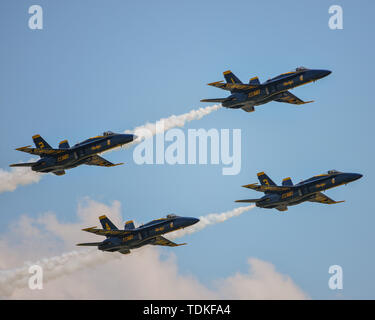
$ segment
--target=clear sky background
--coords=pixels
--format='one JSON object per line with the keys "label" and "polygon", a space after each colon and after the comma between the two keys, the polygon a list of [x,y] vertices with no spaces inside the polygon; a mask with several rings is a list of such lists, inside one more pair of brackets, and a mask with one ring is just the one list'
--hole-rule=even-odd
{"label": "clear sky background", "polygon": [[[257,198],[260,194],[240,186],[257,181],[256,172],[264,171],[277,183],[289,175],[295,183],[331,169],[364,174],[362,179],[346,186],[330,190],[326,194],[336,200],[347,200],[338,206],[307,203],[293,207],[282,213],[258,208],[185,238],[189,246],[173,249],[180,269],[206,283],[247,269],[246,258],[254,257],[270,262],[282,273],[289,275],[298,286],[312,298],[374,298],[375,279],[373,190],[372,186],[375,179],[373,141],[374,113],[373,103],[374,47],[373,41],[375,5],[373,1],[219,1],[13,1],[7,0],[0,3],[1,70],[0,75],[0,168],[7,170],[10,163],[29,160],[30,156],[13,149],[32,144],[32,135],[39,133],[55,148],[61,140],[68,139],[71,145],[107,130],[119,132],[165,117],[208,105],[198,101],[203,98],[225,97],[227,92],[207,86],[207,83],[223,79],[222,72],[230,68],[244,83],[255,75],[262,81],[300,66],[333,70],[331,75],[317,82],[297,88],[291,92],[304,100],[316,100],[311,104],[296,106],[273,102],[256,108],[255,113],[246,113],[241,110],[221,109],[200,120],[189,123],[185,128],[242,129],[242,170],[237,176],[222,176],[221,165],[137,165],[133,163],[132,149],[109,153],[104,157],[113,162],[126,162],[124,166],[109,168],[83,166],[69,171],[63,176],[45,175],[39,183],[20,187],[15,191],[0,194],[1,233],[5,234],[11,224],[23,214],[33,217],[48,211],[54,211],[60,221],[75,222],[78,203],[86,197],[108,204],[115,200],[121,201],[123,218],[144,222],[173,212],[180,215],[199,216],[214,212],[224,212],[236,207],[234,199]],[[328,289],[328,267],[335,264],[343,266],[345,289],[339,292]],[[44,12],[44,30],[37,31],[28,29],[28,8],[33,4],[41,5]],[[328,7],[334,4],[342,5],[344,15],[344,30],[331,30],[328,26]],[[85,242],[84,232],[78,242]]]}

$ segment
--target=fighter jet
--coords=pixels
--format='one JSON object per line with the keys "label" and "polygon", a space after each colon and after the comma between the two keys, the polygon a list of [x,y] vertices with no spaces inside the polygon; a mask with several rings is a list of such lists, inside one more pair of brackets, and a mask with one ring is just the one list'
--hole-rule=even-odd
{"label": "fighter jet", "polygon": [[275,208],[280,211],[284,211],[288,210],[288,206],[299,204],[306,201],[315,202],[326,204],[336,204],[345,201],[335,201],[322,193],[322,191],[352,182],[362,177],[362,174],[352,173],[343,173],[335,170],[331,170],[326,173],[314,176],[295,185],[294,186],[290,177],[284,179],[281,186],[277,186],[263,171],[257,174],[261,185],[255,184],[244,185],[243,187],[266,193],[263,197],[258,199],[237,200],[236,202],[255,203],[257,207],[270,209]]}
{"label": "fighter jet", "polygon": [[99,218],[101,224],[104,229],[98,229],[95,227],[87,228],[81,230],[107,237],[103,242],[87,243],[81,243],[76,246],[96,246],[99,250],[113,252],[117,251],[123,254],[127,254],[130,253],[130,249],[138,248],[148,244],[153,245],[167,246],[174,247],[184,245],[187,243],[177,244],[161,236],[162,235],[183,228],[190,226],[198,222],[200,219],[189,217],[180,217],[174,214],[170,214],[163,218],[157,219],[135,228],[133,220],[125,222],[124,230],[120,230],[104,215]]}
{"label": "fighter jet", "polygon": [[298,105],[309,103],[314,101],[304,101],[293,95],[289,90],[294,88],[320,79],[328,75],[332,72],[328,70],[309,69],[302,67],[298,67],[293,71],[281,74],[260,84],[258,77],[251,78],[248,84],[242,83],[230,70],[223,72],[226,83],[220,81],[207,84],[225,90],[230,91],[231,95],[226,98],[204,99],[200,102],[217,102],[221,103],[223,107],[238,109],[240,108],[247,112],[251,112],[255,111],[255,106],[261,105],[273,101],[288,103]]}
{"label": "fighter jet", "polygon": [[110,131],[108,131],[103,133],[103,135],[93,137],[86,140],[71,147],[69,145],[67,140],[61,141],[59,144],[59,149],[54,149],[39,135],[34,135],[32,138],[36,147],[35,149],[29,146],[18,148],[16,150],[36,155],[40,155],[41,159],[35,162],[12,164],[9,167],[30,167],[33,171],[45,173],[51,172],[59,176],[65,174],[65,170],[73,168],[83,164],[90,165],[110,167],[123,164],[124,163],[114,164],[99,156],[98,154],[113,148],[119,147],[128,143],[136,139],[136,136],[131,134],[116,134]]}

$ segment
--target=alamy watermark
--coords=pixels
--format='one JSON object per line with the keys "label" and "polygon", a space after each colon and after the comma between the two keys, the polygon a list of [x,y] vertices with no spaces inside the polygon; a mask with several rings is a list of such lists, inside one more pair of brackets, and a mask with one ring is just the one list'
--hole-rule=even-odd
{"label": "alamy watermark", "polygon": [[343,28],[343,10],[341,6],[339,5],[331,5],[328,10],[328,12],[330,15],[328,22],[328,25],[331,30],[342,30]]}
{"label": "alamy watermark", "polygon": [[222,165],[222,175],[236,175],[240,173],[241,169],[241,129],[211,129],[207,130],[203,129],[188,129],[186,134],[182,129],[174,128],[165,132],[164,127],[164,122],[160,121],[156,125],[155,147],[152,131],[146,128],[137,130],[135,134],[143,139],[134,149],[133,154],[133,159],[135,163],[139,165],[150,164],[166,164],[173,165],[177,164],[186,165],[205,165],[209,163],[215,165]]}
{"label": "alamy watermark", "polygon": [[30,16],[28,21],[28,25],[31,30],[42,30],[43,28],[43,10],[41,6],[39,5],[33,5],[29,7],[28,12],[30,14],[32,14],[32,16]]}
{"label": "alamy watermark", "polygon": [[337,265],[331,265],[328,270],[329,274],[333,274],[332,275],[329,279],[328,283],[328,287],[332,290],[342,290],[343,288],[343,270],[341,266]]}
{"label": "alamy watermark", "polygon": [[43,288],[43,269],[41,266],[37,265],[31,265],[28,270],[31,275],[28,281],[28,285],[30,290],[42,290]]}

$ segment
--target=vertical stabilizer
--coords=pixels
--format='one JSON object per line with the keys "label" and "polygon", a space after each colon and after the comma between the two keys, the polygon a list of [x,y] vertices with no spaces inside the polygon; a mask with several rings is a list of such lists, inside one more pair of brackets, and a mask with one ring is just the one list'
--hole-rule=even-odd
{"label": "vertical stabilizer", "polygon": [[282,184],[284,186],[293,186],[293,183],[290,177],[283,179]]}
{"label": "vertical stabilizer", "polygon": [[36,147],[36,148],[41,149],[52,149],[52,148],[38,133],[36,136],[35,134],[32,138]]}
{"label": "vertical stabilizer", "polygon": [[267,176],[264,172],[261,172],[257,174],[259,180],[261,185],[276,186],[276,185],[272,180],[272,179]]}
{"label": "vertical stabilizer", "polygon": [[104,215],[103,215],[99,217],[100,222],[103,228],[103,229],[108,230],[118,230],[118,228],[111,222],[109,218]]}
{"label": "vertical stabilizer", "polygon": [[242,84],[242,82],[229,70],[224,72],[223,73],[225,80],[226,78],[227,83],[233,83]]}
{"label": "vertical stabilizer", "polygon": [[129,220],[131,221],[128,221],[125,223],[124,230],[128,230],[135,229],[135,226],[133,220]]}
{"label": "vertical stabilizer", "polygon": [[250,79],[249,82],[250,85],[260,85],[260,81],[259,81],[258,77],[254,77]]}
{"label": "vertical stabilizer", "polygon": [[59,149],[69,149],[70,147],[70,146],[67,140],[64,140],[60,142],[59,145]]}

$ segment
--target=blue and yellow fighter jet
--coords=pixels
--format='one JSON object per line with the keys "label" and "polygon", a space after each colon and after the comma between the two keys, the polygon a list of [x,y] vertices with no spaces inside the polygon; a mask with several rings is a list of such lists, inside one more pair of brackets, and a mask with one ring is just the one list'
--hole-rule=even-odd
{"label": "blue and yellow fighter jet", "polygon": [[103,133],[103,135],[90,138],[82,142],[70,147],[67,140],[61,141],[59,144],[59,149],[54,149],[39,135],[35,135],[32,137],[36,148],[29,146],[18,148],[16,150],[36,155],[40,155],[41,159],[35,162],[12,164],[9,167],[30,167],[33,171],[45,173],[53,172],[56,175],[65,175],[65,169],[70,169],[83,164],[90,165],[110,167],[120,165],[123,163],[114,164],[99,156],[98,154],[113,148],[119,147],[128,143],[136,139],[136,136],[131,134],[116,134],[110,131],[108,131]]}
{"label": "blue and yellow fighter jet", "polygon": [[130,249],[138,248],[148,244],[174,247],[184,245],[187,243],[177,244],[161,236],[162,235],[179,229],[188,227],[200,221],[199,219],[191,217],[181,217],[173,214],[169,214],[164,218],[157,219],[135,228],[133,220],[125,222],[124,230],[120,230],[104,215],[99,218],[101,224],[104,229],[98,229],[94,227],[83,229],[81,230],[107,237],[107,239],[101,242],[89,243],[81,243],[76,246],[96,246],[99,250],[113,252],[117,251],[123,254],[127,254],[130,253]]}
{"label": "blue and yellow fighter jet", "polygon": [[261,105],[273,101],[288,103],[298,105],[309,103],[314,101],[304,101],[293,95],[289,90],[294,88],[320,79],[328,75],[332,72],[328,70],[308,69],[301,66],[294,71],[281,74],[260,84],[258,77],[251,78],[248,84],[242,83],[230,70],[223,72],[226,83],[220,81],[207,84],[221,89],[230,91],[231,95],[226,98],[204,99],[200,102],[217,102],[221,103],[223,107],[238,109],[240,108],[247,112],[251,112],[255,111],[255,106]]}
{"label": "blue and yellow fighter jet", "polygon": [[325,174],[321,174],[300,182],[294,186],[290,178],[285,178],[282,182],[282,186],[277,186],[263,171],[257,174],[261,185],[255,184],[244,185],[243,187],[266,193],[264,197],[257,199],[238,200],[235,202],[255,203],[257,207],[270,209],[275,208],[280,211],[284,211],[288,210],[288,206],[299,204],[306,201],[315,202],[326,204],[335,204],[345,201],[334,201],[322,193],[322,191],[352,182],[362,177],[362,174],[352,173],[344,173],[334,170],[330,170]]}

